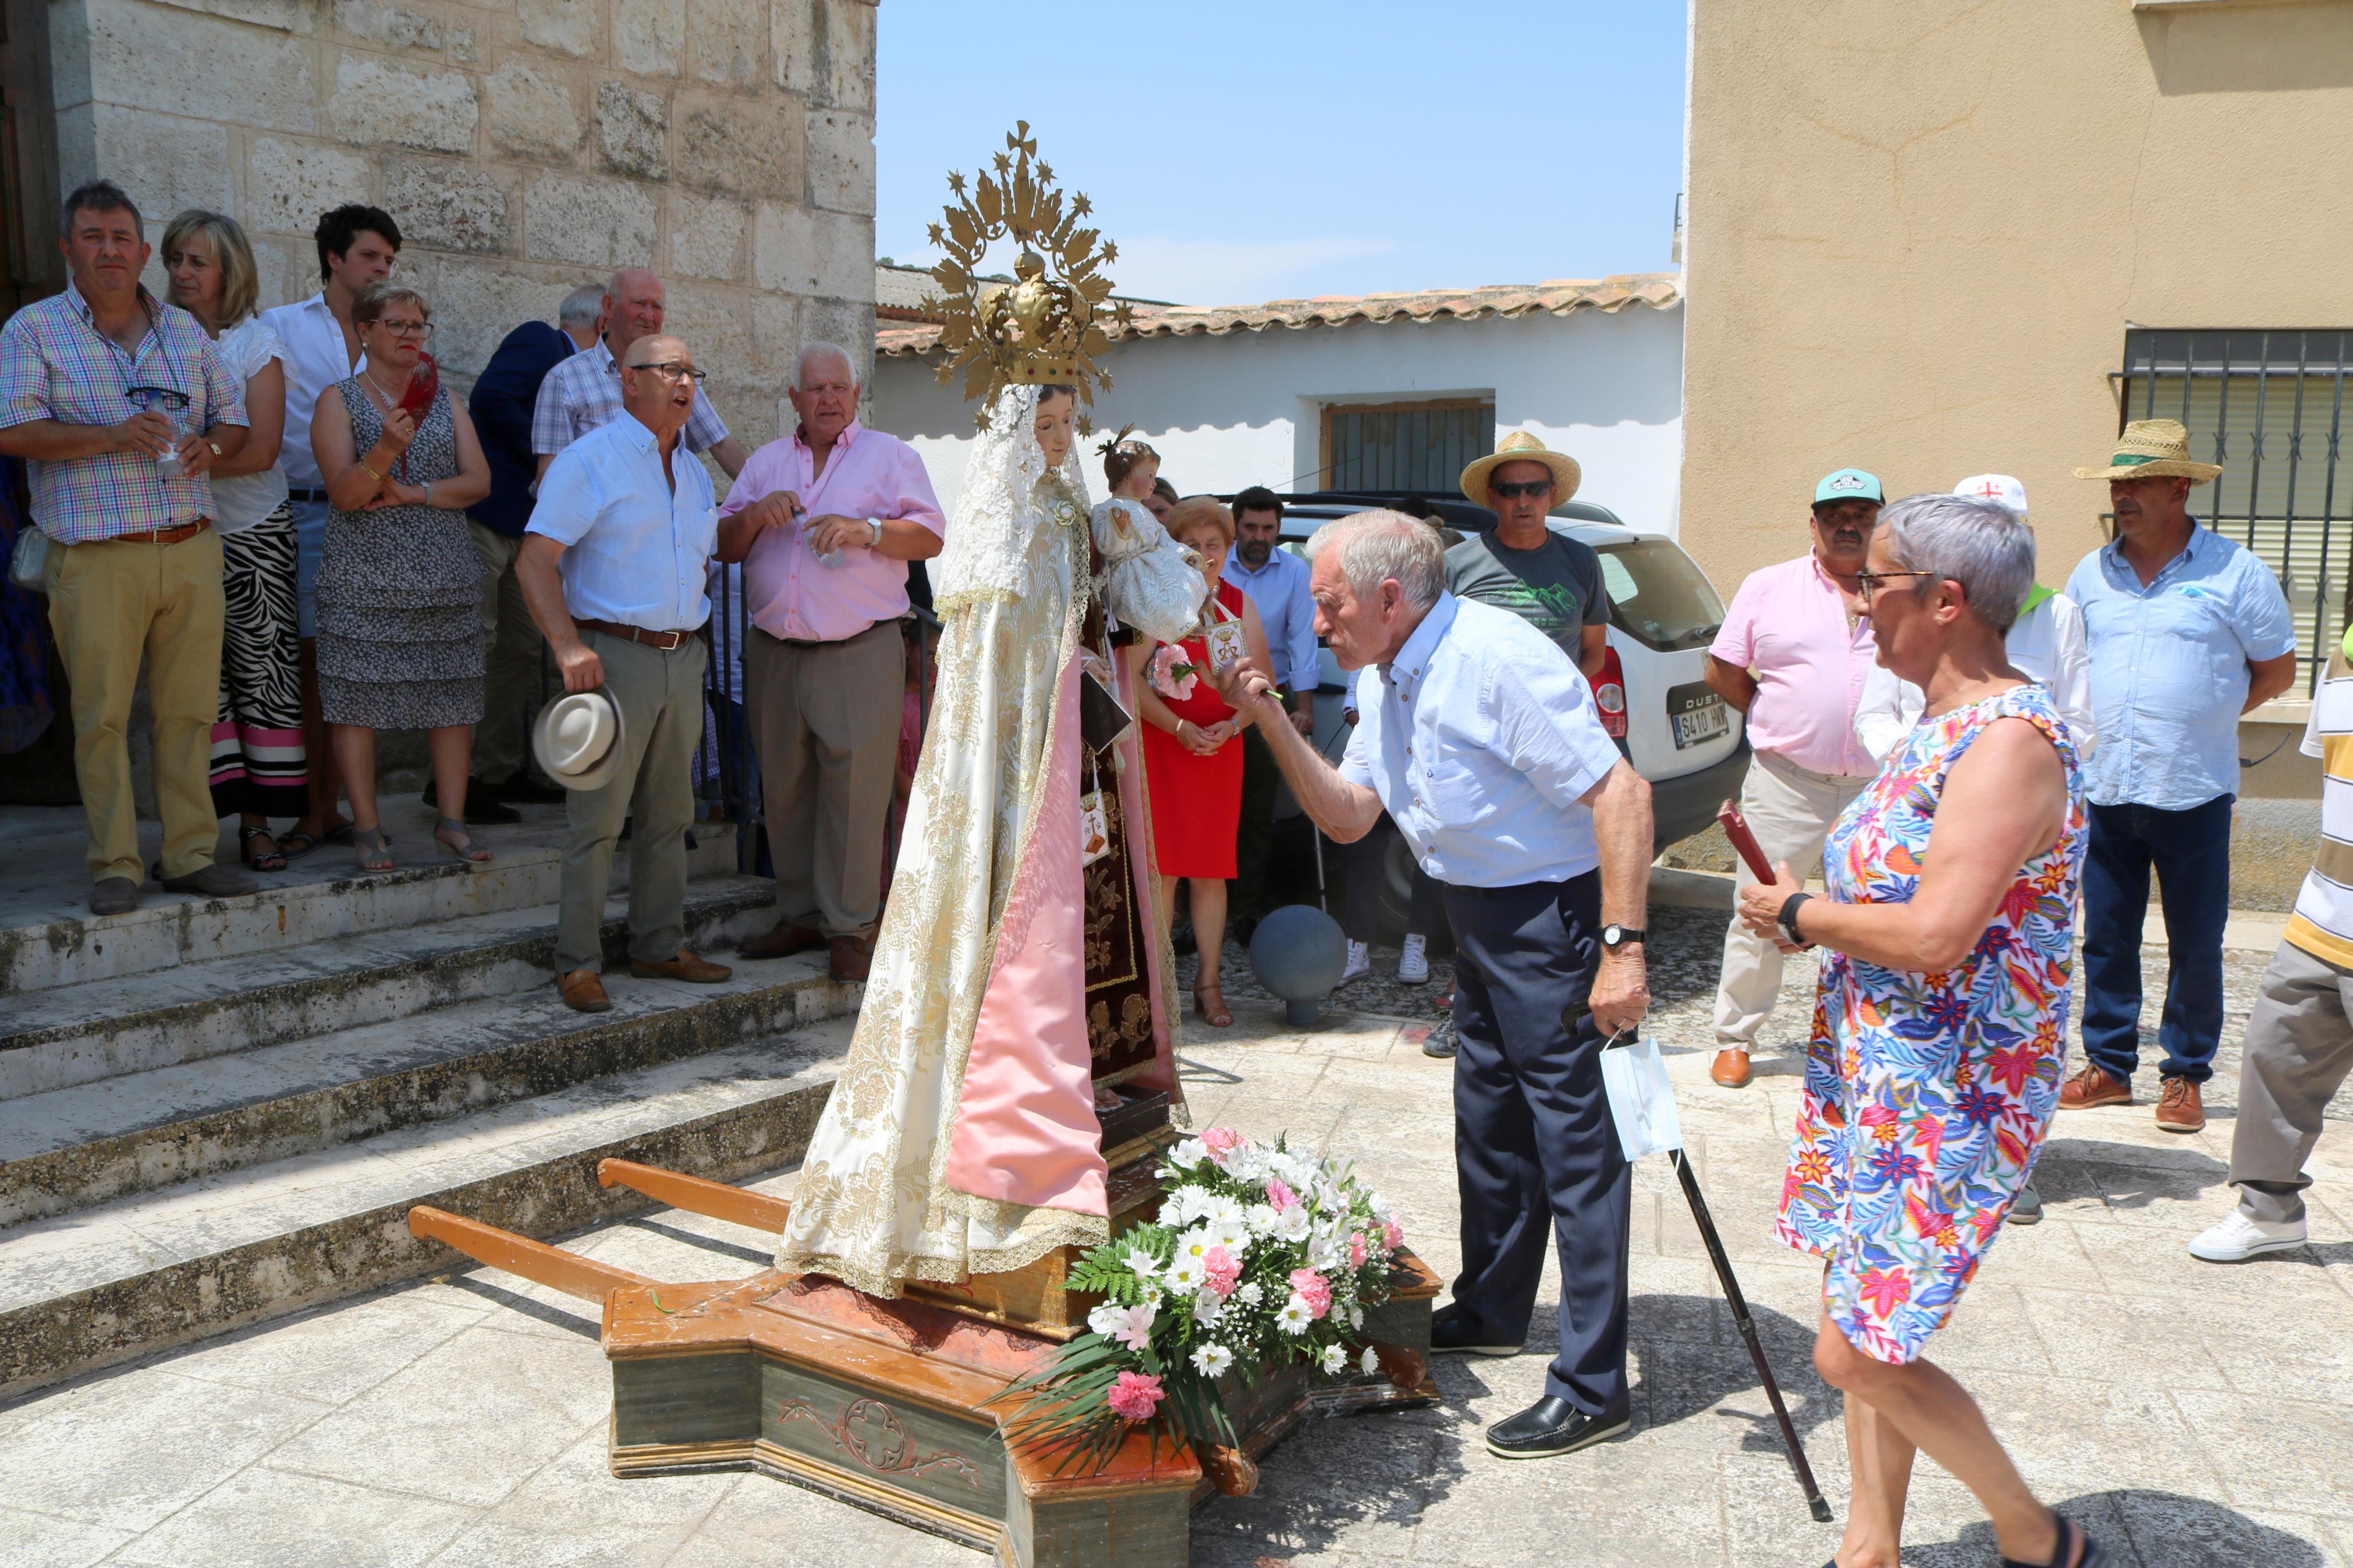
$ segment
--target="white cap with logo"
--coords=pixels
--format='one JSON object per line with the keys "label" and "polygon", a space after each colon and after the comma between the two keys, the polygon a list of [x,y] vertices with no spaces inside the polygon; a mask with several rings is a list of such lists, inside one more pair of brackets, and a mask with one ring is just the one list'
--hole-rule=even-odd
{"label": "white cap with logo", "polygon": [[2021,522],[2028,521],[2028,507],[2026,494],[2021,480],[2008,475],[1989,473],[1965,479],[1954,487],[1952,494],[1996,501],[2014,512]]}

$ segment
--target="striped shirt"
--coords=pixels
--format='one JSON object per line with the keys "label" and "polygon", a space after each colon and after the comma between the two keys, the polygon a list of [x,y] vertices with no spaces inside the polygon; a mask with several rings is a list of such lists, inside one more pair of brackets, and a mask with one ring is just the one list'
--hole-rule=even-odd
{"label": "striped shirt", "polygon": [[[221,424],[247,426],[242,384],[195,318],[139,290],[150,324],[135,353],[128,353],[96,330],[88,302],[70,281],[63,293],[22,307],[0,329],[0,429],[42,420],[80,425],[117,425],[151,402],[174,419],[184,437]],[[212,514],[210,481],[203,475],[165,479],[151,455],[138,451],[28,462],[33,519],[51,540],[68,545],[175,527]],[[165,409],[161,403],[177,398],[132,396],[133,388],[179,394],[185,406]]]}
{"label": "striped shirt", "polygon": [[[532,429],[533,453],[550,457],[561,453],[578,438],[616,420],[624,413],[620,367],[608,345],[601,339],[553,368],[543,382],[535,401]],[[702,452],[727,439],[730,433],[698,384],[691,414],[681,435],[681,444],[689,452]]]}
{"label": "striped shirt", "polygon": [[2333,651],[2314,699],[2302,751],[2323,762],[2322,840],[2313,866],[2301,889],[2284,937],[2306,953],[2340,967],[2353,968],[2353,665],[2340,649]]}

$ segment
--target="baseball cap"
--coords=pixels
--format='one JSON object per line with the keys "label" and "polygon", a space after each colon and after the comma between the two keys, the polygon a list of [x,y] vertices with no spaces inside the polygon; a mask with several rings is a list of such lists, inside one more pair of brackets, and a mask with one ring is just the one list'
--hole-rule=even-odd
{"label": "baseball cap", "polygon": [[1852,500],[1862,500],[1877,504],[1884,504],[1883,491],[1880,482],[1874,476],[1857,468],[1844,468],[1829,474],[1818,483],[1813,502],[1815,506]]}
{"label": "baseball cap", "polygon": [[2027,499],[2021,481],[2009,475],[1988,473],[1965,479],[1954,487],[1952,494],[1999,502],[2024,521],[2028,513]]}

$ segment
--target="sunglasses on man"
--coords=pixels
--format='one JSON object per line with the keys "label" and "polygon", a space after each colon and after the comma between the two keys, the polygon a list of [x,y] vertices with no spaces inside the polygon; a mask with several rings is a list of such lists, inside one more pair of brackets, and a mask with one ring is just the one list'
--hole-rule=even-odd
{"label": "sunglasses on man", "polygon": [[1492,495],[1499,499],[1538,498],[1555,489],[1555,481],[1548,478],[1540,481],[1535,480],[1514,482],[1491,481],[1489,488]]}

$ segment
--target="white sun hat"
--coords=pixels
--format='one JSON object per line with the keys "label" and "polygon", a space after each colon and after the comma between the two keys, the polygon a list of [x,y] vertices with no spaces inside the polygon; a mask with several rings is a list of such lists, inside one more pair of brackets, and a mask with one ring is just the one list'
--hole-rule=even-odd
{"label": "white sun hat", "polygon": [[571,791],[594,791],[604,787],[616,775],[627,748],[620,709],[602,689],[565,695],[546,705],[534,728],[533,751],[550,781]]}
{"label": "white sun hat", "polygon": [[2015,478],[2005,474],[1987,473],[1965,479],[1954,487],[1952,494],[1995,501],[2010,509],[2022,522],[2028,520],[2028,502],[2022,483]]}

